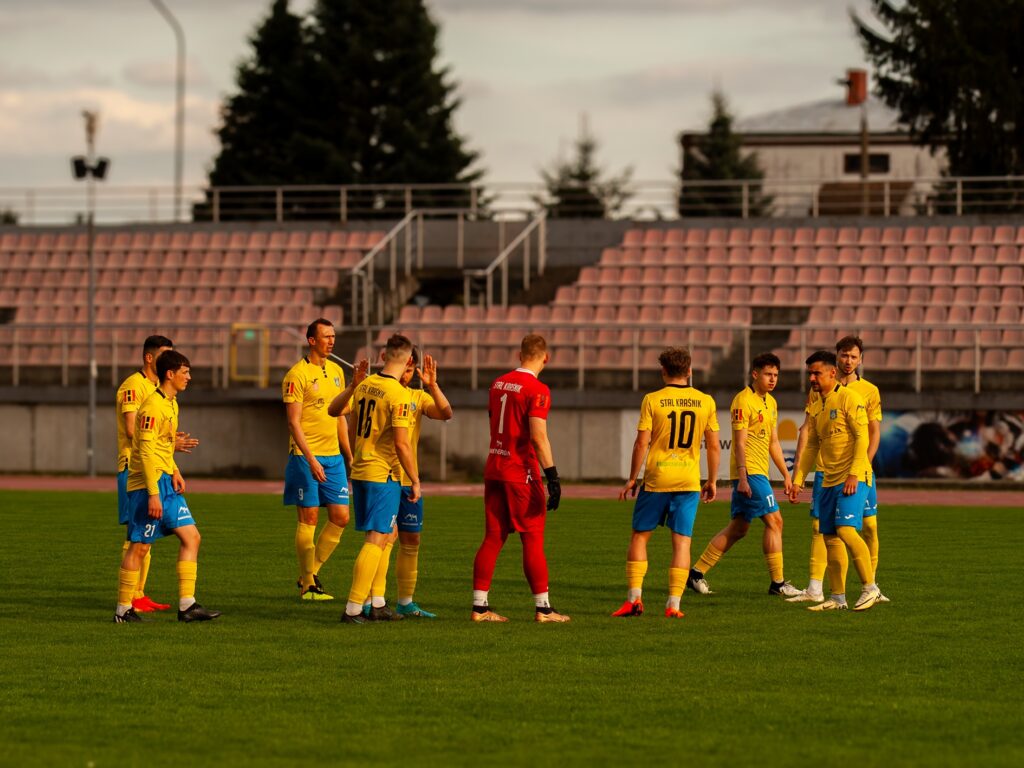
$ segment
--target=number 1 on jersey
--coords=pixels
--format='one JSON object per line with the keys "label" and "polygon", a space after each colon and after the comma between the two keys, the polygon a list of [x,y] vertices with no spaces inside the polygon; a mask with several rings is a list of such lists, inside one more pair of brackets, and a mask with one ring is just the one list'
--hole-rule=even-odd
{"label": "number 1 on jersey", "polygon": [[508,393],[503,393],[500,399],[501,407],[499,417],[499,421],[497,429],[497,433],[504,433],[504,421],[506,405],[507,405]]}

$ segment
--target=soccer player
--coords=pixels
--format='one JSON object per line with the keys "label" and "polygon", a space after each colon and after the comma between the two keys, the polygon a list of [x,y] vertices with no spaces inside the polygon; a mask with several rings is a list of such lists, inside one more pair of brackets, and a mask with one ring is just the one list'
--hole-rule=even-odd
{"label": "soccer player", "polygon": [[[156,390],[159,382],[156,371],[155,361],[162,352],[173,348],[173,342],[168,338],[157,334],[146,338],[143,345],[143,368],[133,373],[122,382],[116,393],[116,414],[118,455],[117,460],[118,470],[117,477],[119,524],[127,526],[129,516],[127,487],[128,467],[135,430],[136,415],[143,402]],[[148,550],[141,564],[138,586],[131,605],[139,612],[167,610],[170,605],[152,601],[144,592],[151,562],[151,556]],[[176,450],[188,452],[200,442],[186,433],[178,433],[176,441]],[[126,540],[123,545],[122,558],[129,548],[130,542]]]}
{"label": "soccer player", "polygon": [[383,600],[375,601],[369,617],[363,617],[362,609],[375,578],[383,580],[388,564],[384,557],[384,550],[395,527],[401,496],[401,475],[404,470],[409,480],[408,502],[414,504],[420,500],[420,484],[411,444],[410,396],[399,380],[413,367],[412,344],[407,337],[396,334],[388,339],[384,352],[384,365],[381,372],[369,376],[356,387],[352,397],[353,413],[349,420],[350,440],[353,447],[352,490],[357,530],[365,532],[365,541],[355,561],[352,584],[341,622],[361,624],[369,620],[382,621],[401,619],[401,615],[392,612]]}
{"label": "soccer player", "polygon": [[[868,431],[869,435],[868,458],[872,463],[880,442],[882,414],[880,395],[877,387],[859,376],[857,370],[863,359],[863,341],[857,336],[848,336],[839,340],[836,345],[839,382],[857,392],[864,398],[868,417]],[[827,554],[823,536],[820,532],[816,508],[816,499],[821,489],[821,472],[816,472],[811,501],[812,533],[809,586],[787,601],[792,602],[820,602],[824,601],[823,588],[823,579],[826,568]],[[877,511],[877,484],[872,482],[867,497],[864,514],[862,536],[871,553],[873,571],[877,570],[878,556]],[[806,442],[810,421],[811,402],[816,395],[811,391],[807,404],[804,424],[801,428],[797,448],[797,456]],[[881,594],[877,602],[890,602],[885,595]]]}
{"label": "soccer player", "polygon": [[[659,355],[663,387],[646,395],[642,401],[628,480],[619,494],[620,501],[637,494],[632,521],[632,537],[627,553],[626,571],[628,586],[627,600],[611,615],[619,617],[633,617],[643,615],[642,585],[648,567],[647,543],[656,527],[665,524],[672,532],[673,555],[669,575],[669,596],[665,611],[666,618],[683,618],[679,602],[686,586],[691,557],[690,544],[699,501],[710,502],[716,498],[716,480],[721,452],[715,403],[712,397],[689,386],[691,357],[687,348],[671,347]],[[706,446],[708,478],[702,486],[700,475],[700,454],[702,437]],[[646,456],[646,468],[642,489],[638,484],[638,477]]]}
{"label": "soccer player", "polygon": [[[289,458],[286,468],[283,502],[285,506],[295,505],[297,512],[295,545],[299,568],[300,599],[316,601],[333,600],[325,591],[319,579],[319,572],[336,548],[349,521],[349,494],[345,463],[351,461],[348,434],[344,421],[329,416],[327,406],[346,387],[342,368],[329,359],[335,340],[334,327],[328,319],[318,318],[308,325],[306,336],[309,349],[306,355],[287,372],[282,385],[289,432]],[[327,506],[328,519],[314,545],[314,536],[321,506]]]}
{"label": "soccer player", "polygon": [[[882,410],[879,388],[860,376],[858,370],[863,361],[863,340],[856,336],[845,336],[837,342],[836,348],[839,382],[861,395],[865,402],[868,419],[869,442],[867,451],[869,463],[872,463],[879,447],[881,434]],[[864,513],[862,536],[870,551],[873,571],[877,575],[879,547],[877,520],[877,482],[873,481],[869,486]],[[877,602],[890,602],[884,594],[880,594]]]}
{"label": "soccer player", "polygon": [[812,425],[805,448],[797,458],[797,470],[789,496],[791,503],[796,501],[804,479],[817,463],[822,475],[822,487],[816,501],[820,531],[824,537],[827,553],[827,564],[832,595],[828,600],[810,607],[811,611],[846,610],[845,581],[848,564],[847,547],[851,554],[864,588],[853,610],[866,610],[874,605],[880,593],[875,583],[869,550],[860,535],[868,486],[873,478],[867,456],[868,437],[866,409],[863,398],[851,389],[838,384],[836,358],[832,351],[820,350],[806,359],[807,369],[812,389],[821,397],[812,400],[810,414]]}
{"label": "soccer player", "polygon": [[785,495],[789,495],[791,480],[777,432],[778,414],[777,404],[771,393],[777,385],[781,362],[775,354],[765,353],[754,358],[751,367],[752,383],[736,395],[731,403],[732,447],[730,459],[730,476],[732,481],[731,520],[710,542],[689,575],[688,587],[701,594],[711,594],[705,575],[734,544],[746,535],[753,520],[759,517],[764,524],[763,551],[770,575],[769,595],[795,596],[801,592],[784,579],[782,538],[783,519],[769,480],[769,458],[784,476]]}
{"label": "soccer player", "polygon": [[177,570],[179,589],[178,621],[182,622],[205,621],[217,618],[221,613],[203,608],[195,599],[195,589],[200,535],[184,495],[185,482],[173,459],[179,412],[176,396],[186,389],[190,380],[190,362],[179,351],[167,350],[156,359],[156,371],[160,383],[155,392],[146,399],[137,413],[127,483],[129,509],[128,538],[130,545],[122,560],[119,578],[118,600],[114,617],[114,623],[129,623],[143,621],[131,604],[140,576],[141,566],[154,541],[172,533],[178,537],[180,543]]}
{"label": "soccer player", "polygon": [[[396,578],[398,589],[397,612],[400,616],[431,619],[437,616],[421,607],[413,600],[418,577],[418,555],[420,544],[424,510],[422,495],[416,503],[409,500],[411,493],[411,481],[403,470],[401,474],[402,493],[397,523],[399,551],[396,561]],[[421,368],[406,371],[400,381],[407,388],[410,401],[410,439],[413,461],[418,475],[418,444],[422,417],[448,422],[453,417],[453,410],[438,383],[436,362],[432,356],[424,355]],[[371,595],[375,599],[383,599],[384,583],[377,584],[375,579]],[[422,388],[409,388],[414,373],[418,373]],[[413,349],[414,365],[419,363],[418,349]],[[385,559],[390,554],[386,547],[384,555]]]}
{"label": "soccer player", "polygon": [[[507,618],[489,609],[489,591],[497,559],[509,534],[514,530],[519,533],[523,548],[523,568],[535,601],[535,621],[542,623],[565,623],[571,618],[554,610],[550,604],[548,567],[544,549],[545,512],[558,509],[561,493],[560,483],[547,432],[547,417],[551,406],[550,389],[537,378],[550,360],[546,340],[538,334],[528,334],[521,340],[520,367],[497,378],[490,387],[488,404],[490,441],[484,476],[485,535],[474,559],[472,620],[476,622],[507,622]],[[548,495],[546,504],[540,477],[541,469],[546,480]]]}

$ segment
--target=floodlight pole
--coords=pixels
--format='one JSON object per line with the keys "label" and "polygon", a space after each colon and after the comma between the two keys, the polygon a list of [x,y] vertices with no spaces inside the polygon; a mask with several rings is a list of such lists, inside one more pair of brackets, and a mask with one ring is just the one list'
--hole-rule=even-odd
{"label": "floodlight pole", "polygon": [[95,343],[95,268],[94,247],[95,175],[92,170],[96,166],[95,149],[95,138],[98,116],[96,112],[84,111],[87,150],[86,163],[89,170],[86,176],[87,216],[87,251],[88,273],[87,302],[88,388],[87,435],[87,473],[89,477],[96,477],[95,454],[95,432],[97,381],[98,376]]}
{"label": "floodlight pole", "polygon": [[176,117],[175,121],[174,206],[174,221],[180,221],[182,196],[185,106],[185,68],[186,50],[184,33],[181,25],[162,0],[151,0],[152,4],[165,19],[171,27],[176,39],[177,58],[176,69]]}

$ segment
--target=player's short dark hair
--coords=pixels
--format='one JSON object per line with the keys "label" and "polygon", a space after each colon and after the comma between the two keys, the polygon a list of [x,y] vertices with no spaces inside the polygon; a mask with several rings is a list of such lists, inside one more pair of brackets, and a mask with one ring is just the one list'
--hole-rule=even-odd
{"label": "player's short dark hair", "polygon": [[412,354],[414,346],[411,340],[407,337],[401,334],[396,333],[389,337],[385,346],[385,357],[389,360],[396,359],[402,356],[407,356]]}
{"label": "player's short dark hair", "polygon": [[813,353],[807,358],[805,362],[807,366],[814,364],[819,362],[834,368],[837,367],[837,359],[835,353],[828,350],[818,350]]}
{"label": "player's short dark hair", "polygon": [[156,354],[159,349],[166,347],[174,347],[173,342],[167,337],[160,335],[151,335],[145,339],[143,346],[143,356],[150,354]]}
{"label": "player's short dark hair", "polygon": [[322,317],[316,319],[309,324],[306,331],[306,336],[307,340],[310,338],[316,338],[317,328],[319,326],[327,326],[333,328],[333,323],[327,319]]}
{"label": "player's short dark hair", "polygon": [[751,363],[751,371],[759,370],[765,367],[774,367],[781,370],[781,361],[778,356],[770,352],[760,354],[753,359]]}
{"label": "player's short dark hair", "polygon": [[418,346],[414,344],[411,351],[413,365],[420,365],[421,361],[421,355],[420,350]]}
{"label": "player's short dark hair", "polygon": [[691,355],[688,349],[681,347],[671,347],[664,350],[659,356],[659,363],[669,377],[674,378],[678,378],[683,377],[689,374],[691,366]]}
{"label": "player's short dark hair", "polygon": [[535,359],[546,354],[548,348],[545,338],[539,334],[531,333],[523,337],[520,350],[522,359],[525,360]]}
{"label": "player's short dark hair", "polygon": [[836,343],[835,348],[837,353],[845,351],[856,347],[862,356],[863,355],[864,347],[863,341],[859,336],[849,335],[842,338]]}
{"label": "player's short dark hair", "polygon": [[167,350],[156,359],[156,369],[158,378],[161,383],[165,381],[167,373],[179,370],[182,367],[191,367],[190,362],[186,356],[177,350]]}

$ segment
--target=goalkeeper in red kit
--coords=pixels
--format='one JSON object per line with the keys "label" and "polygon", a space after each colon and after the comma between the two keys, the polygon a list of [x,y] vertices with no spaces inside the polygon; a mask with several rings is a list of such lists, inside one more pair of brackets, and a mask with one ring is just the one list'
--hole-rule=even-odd
{"label": "goalkeeper in red kit", "polygon": [[[549,388],[537,378],[549,360],[546,341],[541,335],[529,334],[522,339],[520,355],[521,366],[495,380],[489,390],[490,443],[484,474],[485,537],[476,555],[474,565],[473,620],[477,622],[506,622],[506,618],[489,609],[488,594],[497,559],[507,538],[512,531],[519,533],[523,546],[523,567],[535,601],[537,622],[568,622],[570,617],[555,611],[549,601],[548,570],[543,543],[546,513],[559,505],[561,490],[547,433],[547,417],[551,404]],[[541,471],[547,486],[547,503],[542,485]]]}

